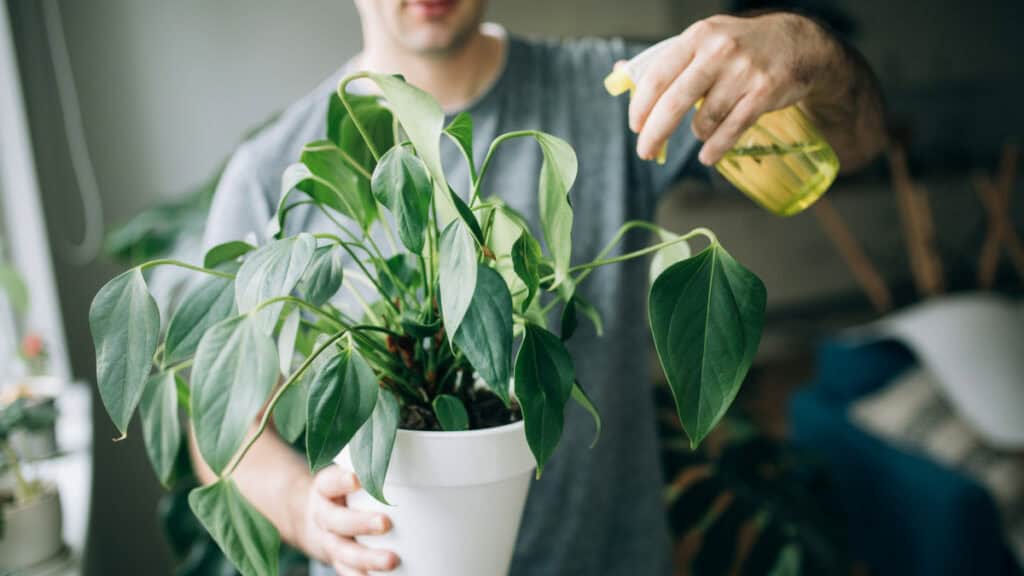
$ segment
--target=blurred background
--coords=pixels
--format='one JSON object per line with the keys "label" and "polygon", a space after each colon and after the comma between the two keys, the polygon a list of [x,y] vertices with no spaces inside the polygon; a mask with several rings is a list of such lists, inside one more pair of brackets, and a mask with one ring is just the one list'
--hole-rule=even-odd
{"label": "blurred background", "polygon": [[[880,423],[859,402],[878,402],[890,382],[907,377],[926,355],[911,343],[854,345],[834,338],[843,329],[958,295],[1005,307],[1004,317],[1024,326],[1019,297],[1024,281],[1018,237],[1024,227],[1024,198],[1013,172],[1024,127],[1024,70],[1020,65],[1020,2],[806,0],[792,4],[826,19],[864,54],[882,81],[894,147],[864,173],[838,181],[822,206],[788,219],[775,218],[738,193],[687,181],[659,208],[659,222],[675,230],[706,224],[767,283],[769,298],[768,323],[759,359],[735,411],[736,418],[704,454],[666,449],[666,475],[697,466],[712,484],[681,489],[671,508],[680,542],[700,531],[705,545],[676,550],[681,573],[713,573],[736,553],[736,534],[749,518],[780,518],[769,567],[794,550],[806,559],[842,559],[840,573],[934,573],[964,564],[1012,573],[1022,546],[1021,444],[986,444],[984,430],[965,430],[1000,465],[1009,500],[961,461],[930,451],[927,439],[899,437],[908,414]],[[332,73],[359,49],[361,38],[356,11],[349,0],[269,1],[6,0],[0,38],[6,52],[2,125],[3,215],[0,257],[22,272],[32,301],[22,322],[0,314],[14,328],[0,345],[24,348],[23,333],[38,334],[48,349],[50,375],[90,391],[95,367],[87,316],[90,300],[103,283],[134,260],[195,242],[217,173],[229,154],[250,132]],[[94,438],[85,460],[88,489],[62,498],[85,498],[79,564],[85,574],[163,574],[175,565],[156,510],[162,489],[151,473],[138,432],[119,444],[96,398],[81,430]],[[679,32],[696,20],[716,13],[779,5],[771,2],[694,0],[493,1],[487,17],[519,35],[571,37],[595,35],[654,41]],[[908,496],[911,486],[965,489],[963,501],[909,504],[888,545],[870,538],[886,518],[849,515],[859,505]],[[981,542],[962,540],[963,534],[918,534],[930,522],[970,525]],[[731,515],[709,511],[718,494],[728,492],[747,507]],[[943,541],[964,552],[951,561],[934,550],[932,559],[916,557]],[[857,373],[865,379],[839,391],[827,380]],[[857,483],[874,481],[871,471],[888,477],[870,494],[858,493]],[[939,387],[954,419],[960,393]],[[1011,328],[1004,339],[1024,353],[1024,340]],[[848,428],[827,429],[833,410]],[[993,398],[1020,399],[1021,381],[1015,389]],[[907,558],[892,560],[890,547],[899,544]],[[830,495],[827,503],[807,501],[814,492]],[[864,464],[838,463],[836,453]],[[952,339],[959,324],[945,324]]]}

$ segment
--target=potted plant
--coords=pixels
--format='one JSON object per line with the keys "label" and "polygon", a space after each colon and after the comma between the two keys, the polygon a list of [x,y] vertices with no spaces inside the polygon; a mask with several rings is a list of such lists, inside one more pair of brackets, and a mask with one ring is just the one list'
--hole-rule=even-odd
{"label": "potted plant", "polygon": [[[581,315],[598,321],[600,315],[574,290],[597,267],[654,254],[648,313],[657,353],[675,397],[679,418],[693,445],[701,441],[730,405],[758,349],[766,294],[761,281],[733,259],[706,228],[678,236],[646,222],[626,222],[594,262],[571,265],[572,210],[567,196],[578,169],[574,149],[560,138],[531,130],[496,137],[480,167],[472,161],[472,119],[463,113],[445,127],[443,111],[429,95],[394,76],[359,72],[343,79],[329,106],[327,140],[310,143],[283,175],[281,200],[270,226],[272,240],[258,248],[237,240],[211,248],[201,266],[165,259],[146,262],[112,279],[95,297],[90,312],[101,398],[121,435],[139,406],[146,446],[158,476],[169,482],[180,443],[179,404],[192,426],[199,451],[220,480],[190,493],[192,510],[243,574],[276,574],[279,537],[273,526],[242,497],[232,480],[233,471],[272,419],[287,441],[304,436],[310,467],[314,471],[341,457],[354,468],[368,497],[349,500],[354,507],[390,502],[396,528],[387,544],[401,556],[407,574],[493,574],[507,571],[530,475],[540,476],[561,435],[565,405],[572,399],[600,418],[574,374],[573,361],[565,346]],[[483,197],[480,183],[496,150],[512,138],[533,138],[544,155],[538,187],[540,235],[535,236],[529,221],[495,196]],[[183,301],[162,330],[158,311],[142,271],[157,265],[178,265],[208,276]],[[442,137],[449,138],[464,152],[473,185],[465,200],[448,187],[438,150]],[[283,234],[290,211],[301,204],[320,210],[338,224],[336,233]],[[655,230],[660,241],[636,252],[607,257],[628,230]],[[331,303],[341,289],[363,304],[362,316],[355,319]],[[379,96],[355,96],[345,91],[349,83],[362,77],[377,85]],[[444,525],[424,521],[419,511],[445,506]],[[391,239],[393,250],[386,254],[369,231],[379,225]],[[686,241],[701,235],[710,243],[691,257]],[[548,318],[560,309],[559,328],[548,327]]]}
{"label": "potted plant", "polygon": [[52,401],[42,400],[22,396],[0,408],[0,478],[4,478],[0,485],[0,573],[13,572],[36,565],[57,555],[63,550],[60,497],[56,487],[40,480],[32,480],[26,475],[21,458],[12,445],[11,440],[15,433],[31,433],[35,431],[52,429],[57,414]]}

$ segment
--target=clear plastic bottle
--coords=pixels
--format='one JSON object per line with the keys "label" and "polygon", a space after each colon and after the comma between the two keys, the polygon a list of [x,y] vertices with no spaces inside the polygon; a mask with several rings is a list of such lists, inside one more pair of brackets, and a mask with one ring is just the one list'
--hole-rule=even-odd
{"label": "clear plastic bottle", "polygon": [[[780,216],[788,216],[798,213],[812,204],[831,186],[839,171],[839,162],[833,149],[805,114],[796,105],[762,115],[755,124],[743,133],[734,146],[714,167],[738,189],[768,210]],[[632,91],[651,59],[664,45],[665,41],[648,48],[614,71],[605,80],[605,88],[613,95],[619,95],[627,91]],[[661,149],[658,156],[659,162],[664,162],[665,149]]]}

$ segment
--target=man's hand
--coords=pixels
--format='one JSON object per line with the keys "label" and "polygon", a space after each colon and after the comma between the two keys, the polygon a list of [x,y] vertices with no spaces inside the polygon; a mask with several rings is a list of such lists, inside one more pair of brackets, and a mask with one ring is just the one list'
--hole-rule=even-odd
{"label": "man's hand", "polygon": [[339,576],[365,576],[368,571],[390,571],[398,565],[398,558],[393,552],[368,548],[357,543],[352,537],[363,535],[383,534],[391,529],[390,518],[381,514],[355,511],[346,507],[345,497],[360,488],[356,474],[333,465],[320,471],[303,489],[303,500],[298,511],[302,528],[299,544],[310,556],[334,568]]}
{"label": "man's hand", "polygon": [[692,121],[692,131],[704,144],[698,158],[705,165],[715,164],[763,113],[800,103],[808,111],[835,149],[845,169],[864,163],[880,149],[884,136],[880,99],[870,72],[863,62],[813,21],[795,14],[775,13],[749,18],[716,16],[694,23],[659,52],[642,76],[629,106],[630,129],[639,134],[637,150],[640,157],[651,160],[699,98],[704,101]]}

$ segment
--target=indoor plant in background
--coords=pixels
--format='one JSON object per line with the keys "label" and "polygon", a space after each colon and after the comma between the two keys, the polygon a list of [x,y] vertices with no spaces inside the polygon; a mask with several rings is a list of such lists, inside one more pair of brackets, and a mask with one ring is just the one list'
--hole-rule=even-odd
{"label": "indoor plant in background", "polygon": [[[343,79],[328,108],[327,140],[310,143],[283,176],[281,201],[270,225],[272,240],[258,248],[237,240],[211,248],[201,266],[168,260],[146,262],[114,278],[95,296],[90,313],[101,398],[122,435],[139,406],[147,450],[160,480],[169,483],[181,442],[180,405],[194,430],[199,451],[220,480],[191,492],[190,506],[229,558],[245,574],[275,574],[279,534],[242,496],[231,479],[233,470],[272,419],[286,441],[304,437],[311,470],[323,468],[344,451],[369,496],[398,505],[389,510],[403,539],[390,540],[409,574],[429,574],[438,561],[446,574],[488,574],[506,571],[534,462],[538,476],[560,440],[565,405],[572,398],[600,418],[574,374],[573,360],[562,342],[571,336],[580,314],[600,324],[599,314],[574,291],[595,267],[653,254],[649,319],[658,354],[675,397],[678,415],[693,445],[701,441],[730,405],[756,352],[763,320],[765,289],[758,278],[734,261],[706,228],[678,236],[643,222],[627,222],[592,263],[570,265],[572,214],[568,193],[578,169],[572,147],[554,136],[534,131],[512,132],[496,138],[479,168],[472,161],[472,120],[463,113],[445,127],[443,111],[428,95],[395,76],[361,73]],[[540,243],[527,220],[494,195],[482,196],[481,183],[496,149],[511,138],[534,138],[543,156],[538,189]],[[158,311],[142,272],[157,265],[179,265],[208,276],[188,294],[162,330]],[[441,137],[451,138],[469,162],[472,188],[463,200],[447,183],[438,155]],[[288,213],[304,204],[321,211],[338,225],[335,233],[284,235]],[[504,513],[481,524],[481,507],[457,504],[477,497],[479,485],[501,480],[506,488],[487,497],[503,504]],[[644,250],[609,257],[624,235],[635,228],[657,231],[660,241]],[[416,508],[445,503],[448,525],[417,532]],[[341,289],[363,304],[361,318],[353,318],[330,302]],[[378,87],[380,98],[347,94],[346,85],[362,77]],[[709,246],[691,258],[686,239],[707,237]],[[454,448],[461,451],[458,471],[446,467]],[[560,307],[559,328],[548,327],[548,317]],[[424,491],[408,477],[440,484]],[[423,550],[416,541],[440,542],[441,549]],[[379,226],[388,238],[378,242],[369,230]],[[488,554],[469,554],[471,540]],[[370,505],[367,498],[349,500],[352,506]]]}
{"label": "indoor plant in background", "polygon": [[59,554],[63,548],[60,497],[56,487],[41,480],[30,479],[22,463],[32,455],[18,452],[12,439],[19,433],[28,436],[40,431],[52,431],[57,415],[52,399],[42,399],[20,396],[8,402],[0,400],[0,573],[15,572],[38,564]]}

